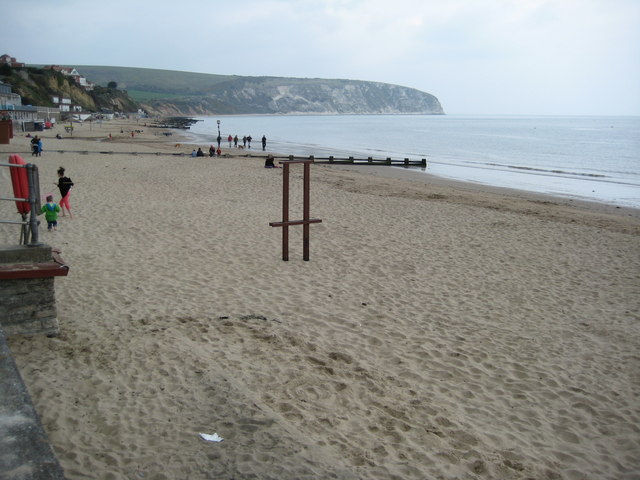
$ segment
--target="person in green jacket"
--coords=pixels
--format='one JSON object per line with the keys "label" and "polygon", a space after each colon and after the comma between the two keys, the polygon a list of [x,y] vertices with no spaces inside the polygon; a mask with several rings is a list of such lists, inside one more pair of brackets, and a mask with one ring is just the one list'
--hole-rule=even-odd
{"label": "person in green jacket", "polygon": [[53,230],[57,230],[57,222],[58,214],[60,211],[60,206],[53,202],[53,196],[49,194],[46,198],[47,202],[46,204],[42,206],[40,214],[44,213],[47,223],[49,231]]}

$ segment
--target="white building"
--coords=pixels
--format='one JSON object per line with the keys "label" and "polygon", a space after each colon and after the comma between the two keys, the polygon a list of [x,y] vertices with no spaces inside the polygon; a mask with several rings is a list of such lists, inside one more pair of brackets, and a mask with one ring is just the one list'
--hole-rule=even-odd
{"label": "white building", "polygon": [[70,98],[61,97],[57,96],[52,96],[51,98],[53,104],[58,106],[59,110],[62,112],[67,112],[71,111],[72,107],[71,100]]}

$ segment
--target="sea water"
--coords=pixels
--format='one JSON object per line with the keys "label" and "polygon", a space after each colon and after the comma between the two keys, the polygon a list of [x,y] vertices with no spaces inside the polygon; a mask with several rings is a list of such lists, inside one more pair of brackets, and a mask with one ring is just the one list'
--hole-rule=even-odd
{"label": "sea water", "polygon": [[224,147],[228,134],[252,137],[252,150],[262,150],[261,139],[264,134],[267,138],[267,151],[287,155],[343,158],[347,156],[420,160],[426,158],[427,169],[415,169],[416,176],[427,173],[452,179],[640,208],[640,117],[602,116],[474,116],[452,115],[265,115],[261,116],[236,116],[202,117],[190,129],[195,141],[213,145],[220,129]]}

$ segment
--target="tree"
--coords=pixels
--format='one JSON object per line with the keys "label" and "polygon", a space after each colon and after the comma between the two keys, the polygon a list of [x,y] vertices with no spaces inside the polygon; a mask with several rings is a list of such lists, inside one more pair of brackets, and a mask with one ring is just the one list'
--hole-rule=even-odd
{"label": "tree", "polygon": [[118,83],[114,81],[110,81],[107,85],[108,88],[111,89],[117,89]]}

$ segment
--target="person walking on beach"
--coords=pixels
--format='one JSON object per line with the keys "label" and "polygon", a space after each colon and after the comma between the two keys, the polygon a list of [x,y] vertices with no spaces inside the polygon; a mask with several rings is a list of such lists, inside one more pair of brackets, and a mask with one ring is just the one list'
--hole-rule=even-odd
{"label": "person walking on beach", "polygon": [[252,138],[250,134],[249,136],[247,136],[248,147],[249,149],[251,148],[251,144]]}
{"label": "person walking on beach", "polygon": [[47,203],[42,206],[40,214],[44,213],[46,218],[48,231],[57,230],[57,222],[58,214],[61,210],[58,204],[54,203],[52,194],[46,197]]}
{"label": "person walking on beach", "polygon": [[61,216],[65,217],[65,207],[67,210],[71,219],[72,217],[69,200],[71,188],[74,184],[71,179],[65,176],[65,170],[62,166],[57,171],[59,179],[57,185],[60,191],[61,197],[59,204],[61,208],[62,214]]}
{"label": "person walking on beach", "polygon": [[236,134],[233,139],[234,143],[234,147],[237,148],[238,146],[238,137]]}
{"label": "person walking on beach", "polygon": [[263,134],[262,141],[262,150],[265,151],[267,142],[266,136],[264,135]]}
{"label": "person walking on beach", "polygon": [[245,136],[243,136],[243,148],[246,148],[247,144],[247,137]]}
{"label": "person walking on beach", "polygon": [[229,148],[233,147],[232,146],[233,138],[231,134],[229,134],[228,138]]}
{"label": "person walking on beach", "polygon": [[38,143],[39,139],[37,135],[30,141],[32,150],[32,156],[37,156],[38,150]]}

